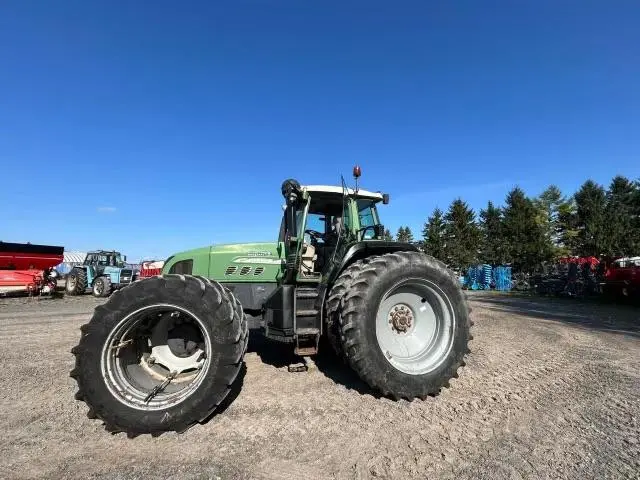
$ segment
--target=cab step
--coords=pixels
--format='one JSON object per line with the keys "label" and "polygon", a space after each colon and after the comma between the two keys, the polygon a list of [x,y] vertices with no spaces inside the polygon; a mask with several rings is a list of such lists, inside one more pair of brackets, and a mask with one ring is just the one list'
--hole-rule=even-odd
{"label": "cab step", "polygon": [[313,355],[317,353],[320,335],[321,335],[320,322],[320,313],[318,307],[319,292],[318,288],[302,287],[297,287],[295,295],[295,307],[294,330],[295,354],[302,356]]}
{"label": "cab step", "polygon": [[295,345],[294,352],[296,355],[303,356],[313,355],[317,354],[320,335],[320,329],[316,328],[297,328],[295,335]]}
{"label": "cab step", "polygon": [[314,288],[297,288],[296,291],[296,297],[299,299],[313,299],[317,298],[319,294],[318,289]]}

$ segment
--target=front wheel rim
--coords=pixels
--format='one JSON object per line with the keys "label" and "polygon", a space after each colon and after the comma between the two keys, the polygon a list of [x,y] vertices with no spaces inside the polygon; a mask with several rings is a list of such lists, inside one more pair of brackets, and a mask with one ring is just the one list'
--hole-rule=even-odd
{"label": "front wheel rim", "polygon": [[[163,410],[182,403],[194,393],[202,383],[210,367],[211,339],[204,323],[193,313],[181,307],[167,304],[158,304],[139,309],[125,317],[110,333],[104,345],[101,355],[101,372],[106,385],[112,395],[126,406],[140,410],[150,411]],[[189,340],[184,342],[185,351],[177,355],[174,347],[178,343],[171,332],[180,328],[188,333]],[[151,391],[164,384],[163,388],[150,398]],[[196,344],[190,352],[187,348],[190,341]],[[176,371],[175,377],[167,379]]]}
{"label": "front wheel rim", "polygon": [[376,338],[384,356],[393,367],[407,375],[420,375],[428,373],[439,367],[447,358],[453,346],[456,317],[451,301],[445,292],[436,284],[428,280],[415,278],[403,280],[392,287],[384,294],[380,302],[376,316]]}

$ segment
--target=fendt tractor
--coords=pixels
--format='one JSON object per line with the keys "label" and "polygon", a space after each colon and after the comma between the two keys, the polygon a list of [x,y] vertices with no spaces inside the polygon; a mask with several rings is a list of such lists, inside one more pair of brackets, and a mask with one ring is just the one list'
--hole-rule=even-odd
{"label": "fendt tractor", "polygon": [[65,290],[68,295],[80,295],[85,293],[88,287],[91,289],[93,295],[97,297],[108,297],[113,291],[124,287],[136,280],[132,269],[126,267],[126,256],[122,256],[120,252],[100,250],[100,251],[89,252],[86,256],[82,265],[73,267],[67,276]]}
{"label": "fendt tractor", "polygon": [[392,399],[423,399],[437,394],[458,372],[468,351],[471,322],[465,296],[455,276],[443,263],[419,251],[413,244],[385,240],[377,206],[389,203],[389,195],[358,189],[359,166],[355,168],[356,186],[303,186],[291,179],[283,181],[284,210],[277,242],[209,246],[175,254],[166,260],[161,275],[139,280],[114,293],[105,304],[96,307],[90,322],[82,326],[79,344],[72,349],[76,364],[70,374],[78,383],[76,398],[89,404],[88,417],[101,420],[109,432],[126,432],[130,436],[168,431],[182,432],[210,417],[232,388],[242,366],[251,328],[261,330],[264,335],[305,360],[318,353],[319,346],[327,345],[373,389]]}

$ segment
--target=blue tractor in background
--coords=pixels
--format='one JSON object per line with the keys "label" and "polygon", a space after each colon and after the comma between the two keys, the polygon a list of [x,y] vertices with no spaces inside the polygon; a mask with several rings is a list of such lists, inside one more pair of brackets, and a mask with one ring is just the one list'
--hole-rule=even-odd
{"label": "blue tractor in background", "polygon": [[93,295],[97,297],[107,297],[116,289],[122,288],[135,280],[134,270],[126,266],[126,256],[122,256],[120,252],[100,250],[87,253],[82,265],[73,267],[67,277],[65,290],[68,295],[80,295],[85,293],[87,288],[91,288]]}

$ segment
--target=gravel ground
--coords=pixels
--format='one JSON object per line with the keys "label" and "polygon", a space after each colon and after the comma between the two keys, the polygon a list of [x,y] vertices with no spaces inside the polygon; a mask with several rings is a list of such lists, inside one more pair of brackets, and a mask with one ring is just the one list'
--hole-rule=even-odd
{"label": "gravel ground", "polygon": [[86,405],[74,400],[75,384],[67,375],[74,362],[70,350],[79,338],[79,328],[99,301],[90,296],[59,299],[0,299],[0,423],[3,433],[0,443],[0,478],[98,478],[351,479],[384,478],[413,479],[439,478],[476,479],[565,478],[579,479],[640,478],[640,310],[627,307],[605,306],[566,300],[533,299],[483,294],[471,296],[475,325],[472,352],[460,376],[440,396],[419,402],[394,401],[378,398],[349,371],[326,356],[318,357],[317,368],[304,373],[288,373],[286,362],[271,343],[252,337],[240,386],[228,406],[208,422],[183,433],[132,439],[107,433],[99,422],[86,418]]}

